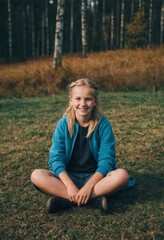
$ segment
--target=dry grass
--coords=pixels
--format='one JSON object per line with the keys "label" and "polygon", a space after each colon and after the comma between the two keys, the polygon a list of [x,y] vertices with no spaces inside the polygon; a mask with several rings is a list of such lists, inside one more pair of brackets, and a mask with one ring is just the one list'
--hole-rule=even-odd
{"label": "dry grass", "polygon": [[63,68],[56,70],[52,69],[52,59],[42,59],[34,61],[29,61],[20,64],[4,65],[0,66],[0,97],[13,96],[17,97],[28,96],[32,96],[52,94],[63,91],[68,84],[70,82],[79,78],[87,77],[97,82],[102,90],[123,90],[127,91],[132,90],[136,90],[151,89],[156,92],[159,88],[163,86],[164,80],[164,46],[156,49],[146,49],[114,51],[104,52],[89,54],[85,59],[80,56],[63,56]]}

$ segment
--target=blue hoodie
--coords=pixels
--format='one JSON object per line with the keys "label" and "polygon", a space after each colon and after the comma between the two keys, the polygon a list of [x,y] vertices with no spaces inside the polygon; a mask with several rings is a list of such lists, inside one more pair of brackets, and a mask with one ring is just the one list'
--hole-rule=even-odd
{"label": "blue hoodie", "polygon": [[[111,125],[107,118],[102,115],[100,118],[98,126],[89,138],[89,145],[94,157],[98,163],[96,171],[100,173],[104,176],[109,172],[117,168],[115,159],[116,155],[115,150],[115,141],[114,136]],[[66,171],[66,168],[71,158],[72,153],[77,135],[78,134],[79,126],[75,121],[74,126],[74,130],[73,135],[74,136],[70,137],[68,129],[68,125],[67,116],[63,116],[59,121],[57,125],[53,134],[52,141],[52,145],[50,149],[49,156],[49,165],[55,176],[59,176],[60,173]]]}

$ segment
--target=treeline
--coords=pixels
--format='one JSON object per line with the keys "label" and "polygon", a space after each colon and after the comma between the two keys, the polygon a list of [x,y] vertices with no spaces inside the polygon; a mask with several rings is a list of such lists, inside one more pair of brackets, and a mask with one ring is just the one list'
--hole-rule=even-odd
{"label": "treeline", "polygon": [[[91,52],[111,50],[127,48],[146,47],[150,47],[160,45],[164,43],[164,0],[84,0],[86,5],[86,32],[87,40],[86,51]],[[58,0],[0,0],[0,62],[3,63],[10,61],[21,60],[40,57],[41,56],[51,56],[54,52],[54,48],[57,8]],[[63,53],[69,54],[82,52],[82,13],[81,15],[82,0],[65,0],[64,15],[63,46]]]}

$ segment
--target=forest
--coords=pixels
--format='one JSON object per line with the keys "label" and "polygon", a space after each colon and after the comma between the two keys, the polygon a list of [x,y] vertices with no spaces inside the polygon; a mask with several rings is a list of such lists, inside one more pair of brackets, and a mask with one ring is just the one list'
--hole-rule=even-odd
{"label": "forest", "polygon": [[[141,48],[158,46],[164,43],[164,0],[83,0],[79,1],[75,0],[65,0],[63,8],[63,30],[62,54],[71,54],[75,53],[82,54],[93,52],[131,48]],[[56,19],[58,0],[0,0],[0,63],[5,63],[30,59],[35,59],[40,57],[53,55],[55,46],[55,34],[57,23]]]}

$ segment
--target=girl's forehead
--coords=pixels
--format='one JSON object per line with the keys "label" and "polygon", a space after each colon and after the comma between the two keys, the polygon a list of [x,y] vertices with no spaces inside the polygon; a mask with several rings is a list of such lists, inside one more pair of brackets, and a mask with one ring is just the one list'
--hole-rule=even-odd
{"label": "girl's forehead", "polygon": [[83,86],[74,86],[72,89],[72,94],[78,95],[79,94],[86,95],[84,94],[89,95],[93,95],[95,92],[95,90],[89,86],[85,85]]}

